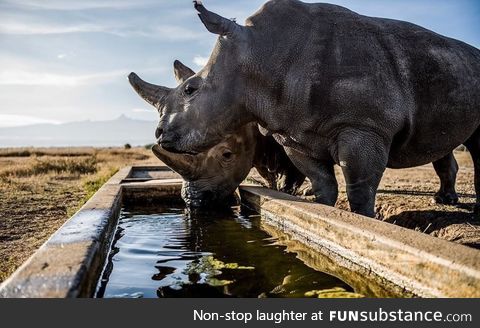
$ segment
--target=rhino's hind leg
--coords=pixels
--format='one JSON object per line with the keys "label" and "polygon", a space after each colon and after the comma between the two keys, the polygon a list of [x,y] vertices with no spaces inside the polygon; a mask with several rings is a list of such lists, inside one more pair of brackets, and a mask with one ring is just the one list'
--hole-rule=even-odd
{"label": "rhino's hind leg", "polygon": [[464,144],[467,148],[471,154],[474,166],[474,183],[476,195],[476,203],[474,208],[474,212],[478,215],[480,215],[480,127],[475,132]]}
{"label": "rhino's hind leg", "polygon": [[279,190],[290,194],[295,195],[305,180],[305,175],[302,173],[289,161],[283,173],[283,176],[279,183]]}
{"label": "rhino's hind leg", "polygon": [[267,187],[271,189],[277,190],[277,179],[275,173],[270,172],[267,167],[259,165],[255,167],[257,171],[264,180],[266,184]]}
{"label": "rhino's hind leg", "polygon": [[434,199],[436,203],[440,204],[453,205],[458,203],[458,196],[455,189],[456,178],[458,170],[458,165],[453,153],[449,153],[449,154],[433,163],[434,168],[440,180],[440,189],[435,195]]}

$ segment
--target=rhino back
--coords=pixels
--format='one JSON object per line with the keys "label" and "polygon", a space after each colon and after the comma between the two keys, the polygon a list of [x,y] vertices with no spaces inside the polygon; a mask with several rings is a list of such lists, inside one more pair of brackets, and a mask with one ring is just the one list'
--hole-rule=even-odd
{"label": "rhino back", "polygon": [[[246,21],[253,44],[247,69],[253,72],[261,72],[270,79],[261,81],[267,88],[273,107],[260,113],[259,119],[271,132],[290,136],[284,140],[295,142],[297,147],[308,145],[305,151],[316,152],[316,148],[324,148],[328,142],[317,136],[335,139],[335,131],[340,131],[342,127],[356,125],[373,130],[393,141],[389,166],[402,167],[422,164],[430,161],[441,153],[445,154],[466,140],[480,123],[480,50],[459,41],[443,36],[411,23],[396,20],[363,16],[342,7],[328,4],[307,4],[293,0],[277,0],[269,2]],[[313,135],[317,135],[316,143],[311,142]]]}

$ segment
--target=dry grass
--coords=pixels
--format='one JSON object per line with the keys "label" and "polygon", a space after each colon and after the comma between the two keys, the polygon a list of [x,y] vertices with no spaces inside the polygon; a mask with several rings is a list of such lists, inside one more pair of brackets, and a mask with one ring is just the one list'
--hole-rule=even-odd
{"label": "dry grass", "polygon": [[0,149],[0,283],[7,277],[24,261],[57,229],[96,192],[101,185],[120,168],[127,165],[140,164],[153,164],[158,163],[149,150],[142,148],[125,149],[121,148],[102,149],[86,148],[27,148],[25,149]]}

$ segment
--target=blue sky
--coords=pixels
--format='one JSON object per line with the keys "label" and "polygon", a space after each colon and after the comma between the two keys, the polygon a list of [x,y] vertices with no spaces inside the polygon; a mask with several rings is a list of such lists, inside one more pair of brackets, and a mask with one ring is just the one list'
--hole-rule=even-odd
{"label": "blue sky", "polygon": [[[194,69],[199,69],[210,53],[216,38],[205,29],[198,18],[190,0],[82,0],[0,0],[0,127],[39,122],[61,122],[83,120],[108,120],[124,114],[133,118],[155,120],[157,113],[139,98],[129,86],[126,77],[133,70],[149,81],[174,87],[172,64],[174,59],[179,59]],[[332,0],[331,3],[339,4],[366,15],[406,20],[423,26],[442,34],[462,40],[480,48],[480,0],[409,0],[395,1],[373,0]],[[263,0],[238,0],[234,1],[204,0],[206,7],[226,17],[242,22],[262,5]]]}

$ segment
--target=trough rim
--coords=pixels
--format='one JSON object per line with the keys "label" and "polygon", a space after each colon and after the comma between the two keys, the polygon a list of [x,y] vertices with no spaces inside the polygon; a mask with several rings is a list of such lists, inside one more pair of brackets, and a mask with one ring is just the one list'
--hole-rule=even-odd
{"label": "trough rim", "polygon": [[[373,280],[381,280],[388,285],[388,288],[397,293],[405,293],[420,297],[480,297],[480,250],[472,248],[379,220],[363,216],[332,207],[310,202],[300,198],[276,191],[252,185],[240,187],[242,201],[260,213],[268,223],[302,243],[336,260],[339,265],[372,277]],[[426,270],[433,278],[427,279],[423,275]],[[400,263],[387,260],[399,257]],[[318,232],[325,234],[319,238]],[[408,270],[404,269],[407,261]],[[318,229],[313,234],[312,229]]]}

